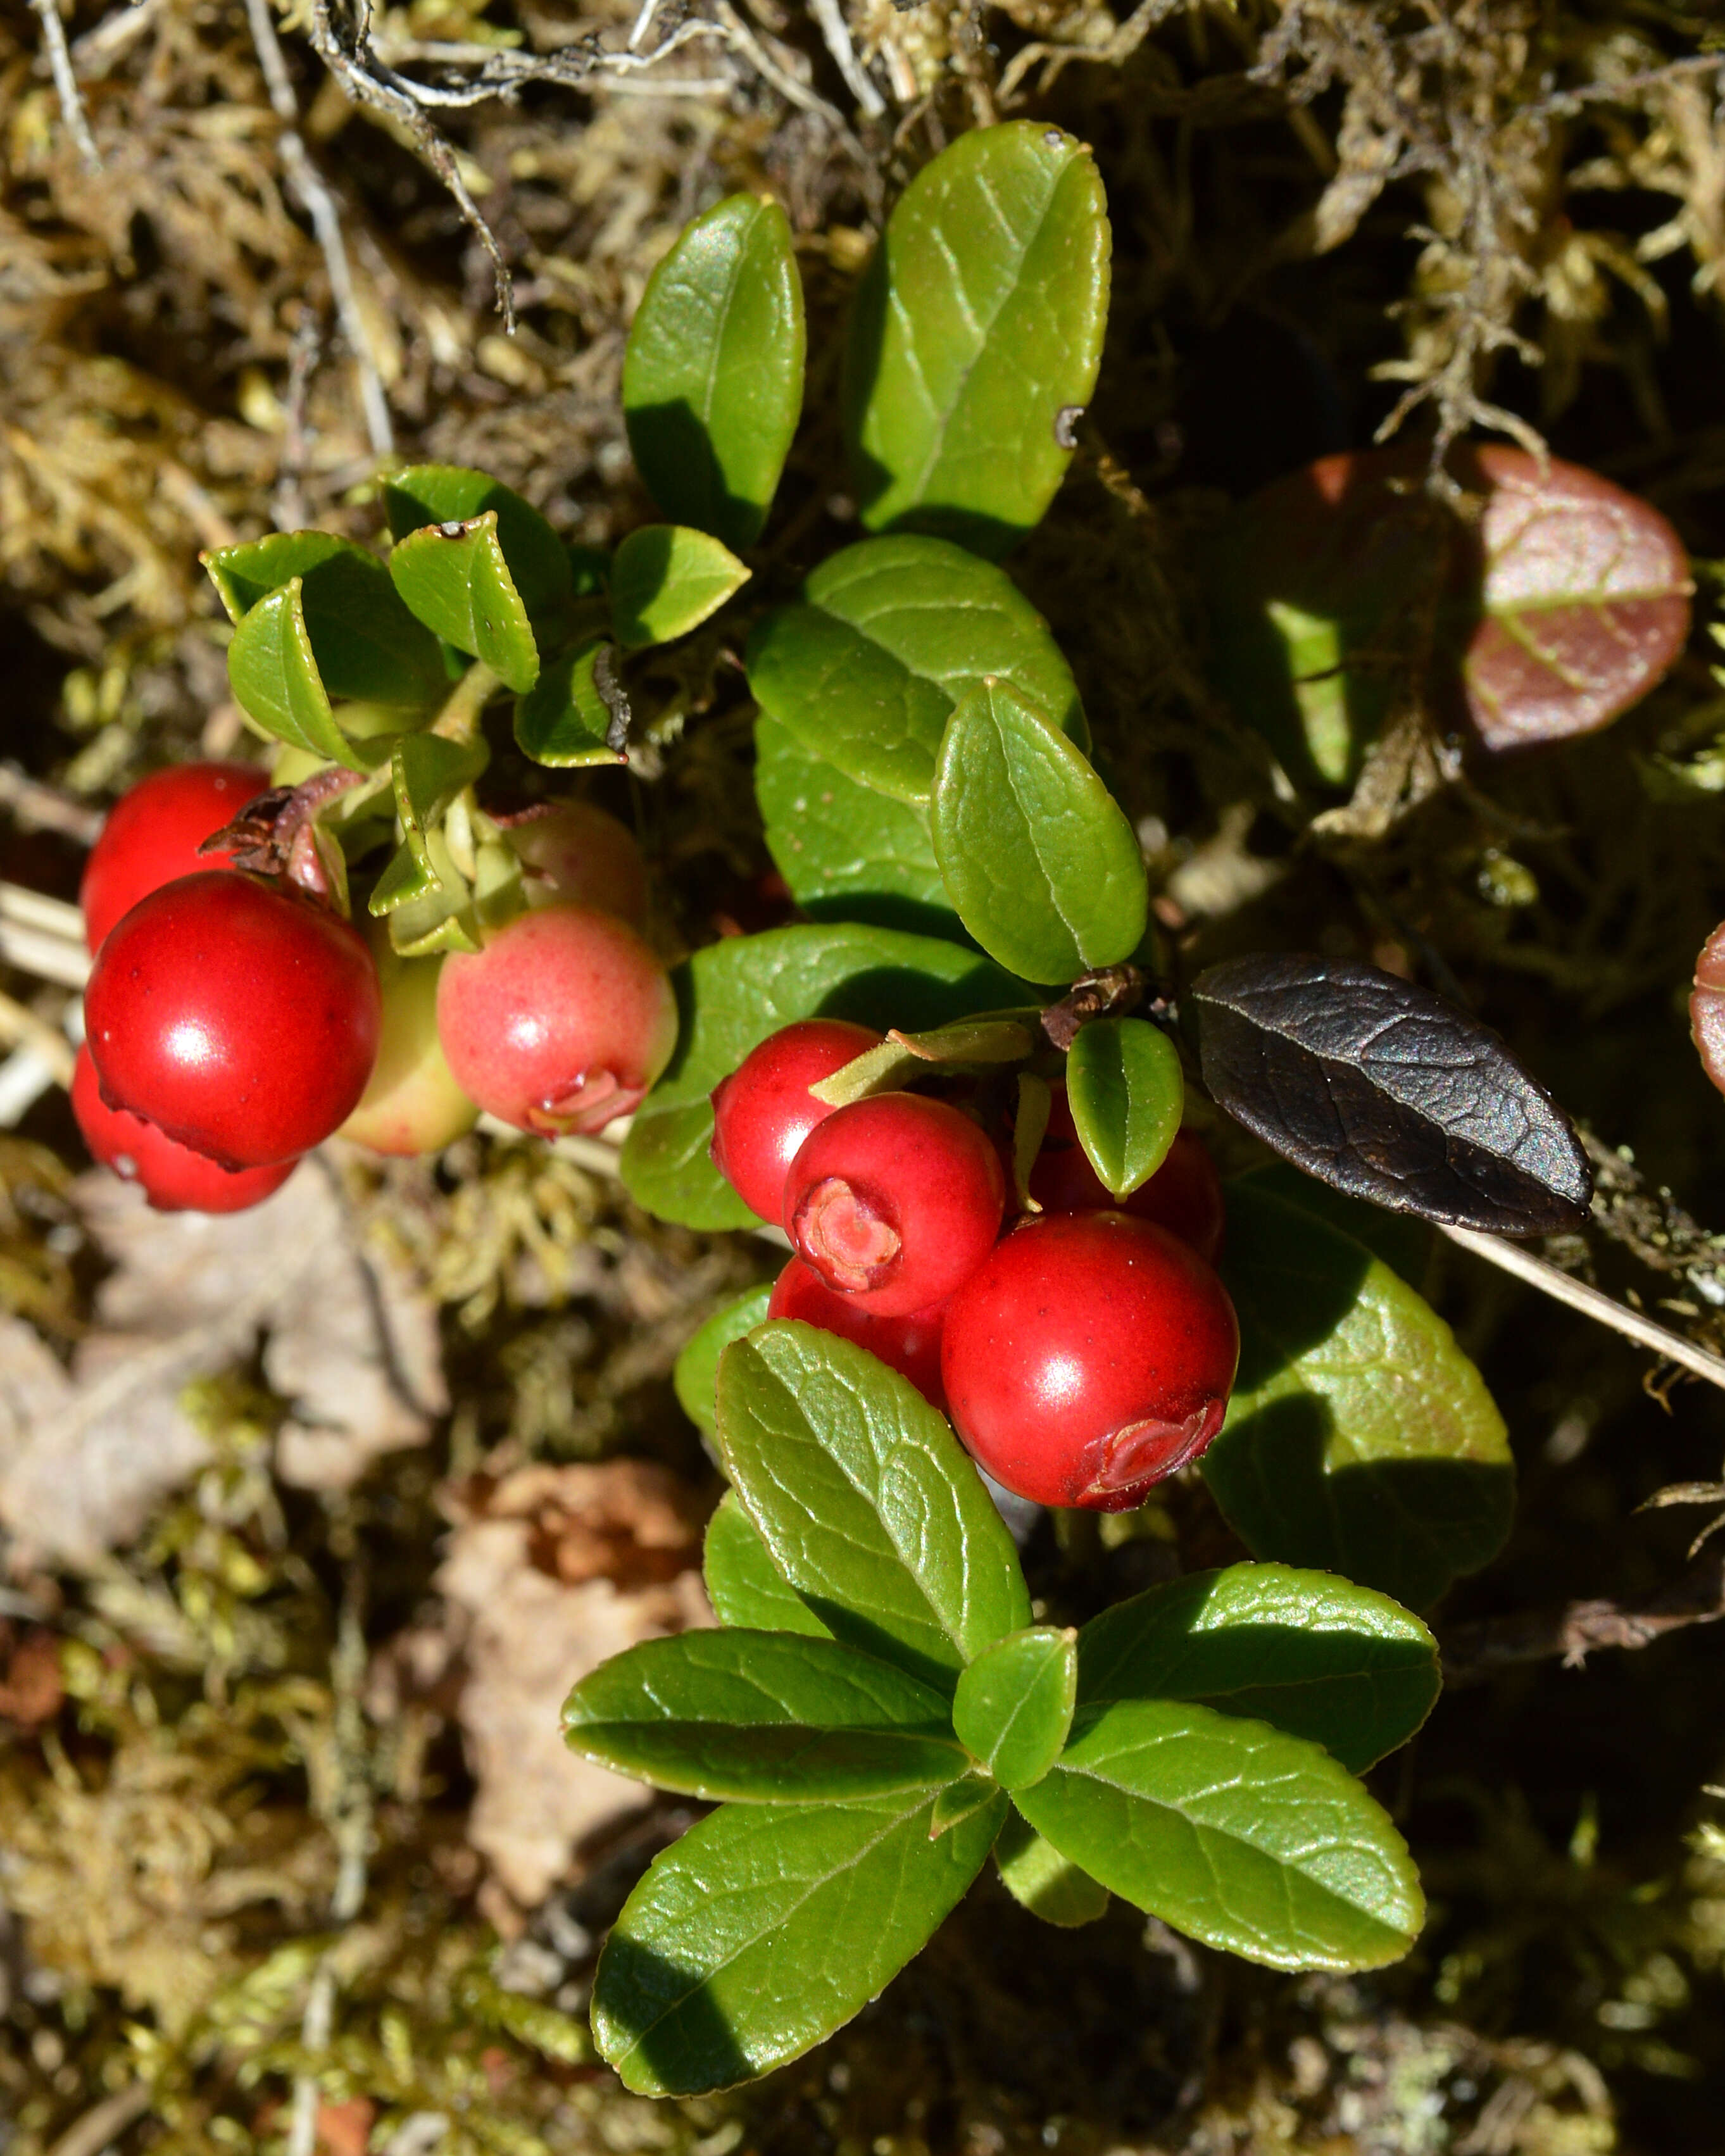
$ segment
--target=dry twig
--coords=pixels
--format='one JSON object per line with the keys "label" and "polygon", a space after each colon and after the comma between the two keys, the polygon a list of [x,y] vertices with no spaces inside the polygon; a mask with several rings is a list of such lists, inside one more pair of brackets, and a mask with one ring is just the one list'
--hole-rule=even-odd
{"label": "dry twig", "polygon": [[64,121],[76,145],[86,171],[92,173],[101,172],[102,165],[78,85],[63,23],[55,0],[31,0],[31,4],[42,25],[43,38]]}
{"label": "dry twig", "polygon": [[1453,1628],[1441,1640],[1445,1681],[1450,1687],[1481,1682],[1504,1667],[1560,1656],[1565,1666],[1579,1666],[1595,1649],[1641,1649],[1674,1630],[1725,1620],[1725,1550],[1693,1563],[1673,1584],[1638,1604],[1618,1604],[1607,1599],[1577,1601],[1543,1611],[1519,1613]]}

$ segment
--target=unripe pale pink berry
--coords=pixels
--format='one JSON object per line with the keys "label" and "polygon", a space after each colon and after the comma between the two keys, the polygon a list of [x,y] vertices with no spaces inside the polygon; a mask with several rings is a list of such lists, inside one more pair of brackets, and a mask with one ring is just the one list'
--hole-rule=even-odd
{"label": "unripe pale pink berry", "polygon": [[486,935],[480,952],[452,952],[444,958],[436,1002],[439,1034],[454,1081],[479,1106],[519,1128],[543,1134],[595,1132],[635,1107],[668,1062],[677,1040],[676,1002],[665,968],[649,947],[624,921],[594,908],[559,904],[527,911]]}

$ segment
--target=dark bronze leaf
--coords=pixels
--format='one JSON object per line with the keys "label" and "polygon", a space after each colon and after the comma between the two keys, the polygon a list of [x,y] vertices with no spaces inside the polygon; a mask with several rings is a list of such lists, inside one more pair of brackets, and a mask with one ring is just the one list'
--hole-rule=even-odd
{"label": "dark bronze leaf", "polygon": [[1497,1034],[1434,993],[1366,964],[1293,954],[1250,956],[1208,969],[1192,987],[1204,1081],[1216,1102],[1285,1158],[1332,1186],[1389,1209],[1489,1232],[1524,1236],[1573,1227],[1585,1218],[1593,1188],[1589,1167],[1567,1115],[1515,1060]]}

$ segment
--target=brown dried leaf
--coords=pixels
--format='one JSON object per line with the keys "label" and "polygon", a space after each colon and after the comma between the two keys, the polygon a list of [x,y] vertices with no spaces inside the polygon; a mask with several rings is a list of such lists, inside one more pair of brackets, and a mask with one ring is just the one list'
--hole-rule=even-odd
{"label": "brown dried leaf", "polygon": [[495,1484],[474,1484],[451,1496],[461,1517],[435,1583],[454,1607],[454,1634],[468,1672],[458,1712],[478,1790],[468,1835],[513,1902],[526,1908],[537,1905],[588,1840],[648,1801],[644,1787],[573,1756],[561,1741],[560,1710],[570,1688],[599,1663],[640,1640],[713,1622],[699,1576],[701,1506],[678,1480],[651,1463],[621,1460],[595,1465],[526,1467]]}
{"label": "brown dried leaf", "polygon": [[69,1373],[16,1321],[0,1331],[0,1522],[11,1529],[23,1554],[82,1565],[136,1536],[158,1501],[208,1459],[208,1440],[179,1404],[186,1387],[250,1355],[261,1332],[265,1379],[293,1408],[277,1441],[277,1472],[299,1487],[347,1488],[382,1454],[423,1442],[444,1402],[434,1311],[383,1258],[362,1247],[357,1229],[328,1173],[310,1163],[260,1208],[229,1216],[154,1214],[135,1188],[103,1174],[83,1178],[77,1192],[88,1229],[116,1267],[96,1296],[96,1326],[77,1343]]}

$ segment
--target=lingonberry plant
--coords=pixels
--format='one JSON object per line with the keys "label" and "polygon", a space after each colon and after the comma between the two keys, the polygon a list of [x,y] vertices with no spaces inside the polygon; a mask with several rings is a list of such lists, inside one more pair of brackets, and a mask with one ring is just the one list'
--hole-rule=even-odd
{"label": "lingonberry plant", "polygon": [[[662,1218],[709,1230],[783,1222],[799,1254],[778,1284],[718,1312],[684,1352],[677,1389],[731,1481],[707,1541],[707,1584],[723,1630],[631,1650],[576,1687],[566,1721],[578,1750],[721,1806],[654,1863],[610,1935],[593,1994],[597,2041],[629,2086],[654,2093],[713,2088],[791,2059],[857,2010],[923,1942],[992,1851],[1008,1888],[1053,1922],[1086,1922],[1116,1892],[1200,1938],[1281,1967],[1366,1967],[1399,1954],[1421,1921],[1417,1884],[1395,1830],[1354,1777],[1417,1727],[1438,1685],[1423,1608],[1502,1544],[1513,1486],[1503,1424],[1471,1363],[1402,1271],[1405,1246],[1370,1208],[1515,1235],[1576,1223],[1590,1196],[1587,1163],[1564,1114],[1490,1032],[1429,991],[1365,965],[1315,957],[1240,957],[1173,992],[1155,937],[1137,837],[1096,766],[1072,671],[1000,562],[1058,486],[1101,361],[1110,243],[1099,177],[1084,146],[1057,130],[1014,123],[963,136],[907,187],[858,294],[845,358],[843,413],[861,537],[763,611],[739,600],[766,843],[803,920],[696,951],[677,972],[681,1034],[624,1142],[624,1180]],[[1241,710],[1300,783],[1341,788],[1396,744],[1384,701],[1358,693],[1414,578],[1433,590],[1433,670],[1487,748],[1602,725],[1658,679],[1687,622],[1684,562],[1663,520],[1601,480],[1507,451],[1459,459],[1485,511],[1467,526],[1410,498],[1395,457],[1320,467],[1293,492],[1338,511],[1312,547],[1281,495],[1247,505],[1208,562]],[[624,393],[635,460],[661,509],[738,547],[761,533],[800,410],[803,331],[790,235],[775,207],[739,195],[696,220],[650,282],[630,336]],[[1111,1509],[1194,1462],[1255,1561],[1153,1592],[1073,1632],[1034,1621],[1009,1539],[973,1462],[1041,1503]],[[1317,1182],[1271,1167],[1223,1188],[1187,1112],[1189,1066],[1214,1104]],[[1553,526],[1612,531],[1635,574],[1589,586]]]}
{"label": "lingonberry plant", "polygon": [[[705,1552],[718,1628],[631,1649],[576,1686],[566,1721],[578,1751],[721,1806],[655,1861],[611,1932],[593,1990],[596,2040],[629,2087],[653,2094],[710,2090],[793,2059],[877,1994],[993,1856],[1007,1888],[1052,1922],[1087,1922],[1114,1893],[1203,1941],[1281,1968],[1367,1969],[1405,1952],[1423,1908],[1408,1851],[1358,1775],[1420,1726],[1439,1682],[1422,1609],[1502,1545],[1514,1486],[1504,1425],[1476,1369],[1417,1289],[1385,1212],[1512,1235],[1574,1225],[1589,1201],[1588,1164],[1563,1111],[1490,1031],[1428,989],[1349,958],[1244,954],[1178,981],[1157,937],[1140,839],[1097,765],[1073,670],[1001,561],[1050,506],[1098,376],[1107,312],[1110,228],[1094,160],[1060,129],[1017,122],[965,134],[908,185],[858,292],[845,360],[841,412],[860,539],[819,562],[795,559],[807,518],[757,552],[803,408],[804,314],[790,224],[777,204],[740,193],[694,220],[649,281],[628,341],[623,398],[634,461],[662,516],[602,556],[569,545],[521,498],[476,471],[422,465],[387,479],[388,560],[326,532],[290,532],[211,554],[238,701],[279,748],[274,788],[206,836],[233,865],[150,891],[105,931],[90,989],[90,1044],[107,1103],[226,1164],[285,1161],[337,1127],[385,1151],[441,1144],[481,1107],[527,1131],[589,1133],[631,1112],[619,1172],[639,1205],[696,1230],[784,1227],[798,1254],[778,1281],[716,1312],[684,1351],[675,1383],[729,1479]],[[1243,506],[1207,554],[1221,673],[1291,789],[1407,776],[1381,665],[1418,593],[1434,677],[1486,752],[1603,725],[1670,664],[1686,620],[1683,558],[1662,519],[1594,475],[1499,449],[1457,458],[1479,514],[1446,521],[1395,453],[1328,460]],[[739,657],[754,709],[755,785],[767,844],[801,919],[698,948],[669,976],[644,937],[639,855],[590,803],[489,803],[481,792],[506,710],[519,755],[554,771],[625,762],[658,646],[698,637],[696,679]],[[978,1466],[1033,1503],[1116,1511],[1194,1468],[1254,1560],[1141,1594],[1076,1630],[1036,1621],[1014,1545]],[[1283,1159],[1220,1183],[1203,1137],[1221,1111]],[[685,684],[650,722],[665,747],[701,702]],[[375,957],[345,916],[360,901],[385,941]]]}

